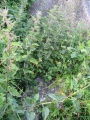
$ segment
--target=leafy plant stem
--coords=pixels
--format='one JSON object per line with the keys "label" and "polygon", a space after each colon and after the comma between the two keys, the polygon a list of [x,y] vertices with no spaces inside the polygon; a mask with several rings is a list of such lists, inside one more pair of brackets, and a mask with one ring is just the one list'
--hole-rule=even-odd
{"label": "leafy plant stem", "polygon": [[[9,82],[10,74],[9,76],[10,72],[10,58],[8,58],[7,61],[6,73],[7,75],[6,88],[6,103],[8,103],[8,90]],[[8,39],[8,43],[7,48],[8,56],[10,56],[10,50],[11,44],[10,33],[8,31],[7,34],[6,34]]]}
{"label": "leafy plant stem", "polygon": [[21,120],[21,119],[18,113],[17,114],[17,118],[18,116],[19,120]]}

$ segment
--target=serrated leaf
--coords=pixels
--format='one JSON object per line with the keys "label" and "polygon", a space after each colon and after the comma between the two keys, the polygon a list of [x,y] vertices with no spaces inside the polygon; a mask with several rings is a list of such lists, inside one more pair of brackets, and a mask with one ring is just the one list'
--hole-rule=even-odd
{"label": "serrated leaf", "polygon": [[48,96],[54,100],[58,101],[57,100],[57,98],[53,93],[49,93]]}
{"label": "serrated leaf", "polygon": [[75,52],[74,51],[71,55],[71,58],[76,58],[77,56]]}
{"label": "serrated leaf", "polygon": [[[14,120],[12,119],[17,120],[18,120],[18,116],[14,113],[10,113],[8,116],[8,120]],[[21,120],[21,119],[20,118],[20,120]]]}
{"label": "serrated leaf", "polygon": [[1,120],[6,112],[6,110],[8,106],[9,105],[5,104],[1,107],[0,108],[0,118]]}
{"label": "serrated leaf", "polygon": [[39,100],[39,93],[34,95],[34,100],[37,101]]}
{"label": "serrated leaf", "polygon": [[80,104],[79,100],[76,99],[78,98],[73,98],[73,102],[72,100],[73,104],[73,105],[77,112],[81,111],[80,110]]}
{"label": "serrated leaf", "polygon": [[42,116],[44,120],[46,120],[49,114],[49,108],[47,107],[43,107],[42,112]]}
{"label": "serrated leaf", "polygon": [[28,105],[33,105],[33,102],[31,98],[30,97],[26,97],[25,99],[25,103]]}
{"label": "serrated leaf", "polygon": [[82,92],[80,92],[77,94],[77,98],[80,99],[82,96]]}
{"label": "serrated leaf", "polygon": [[21,96],[17,90],[18,89],[16,89],[13,87],[9,87],[9,92],[10,92],[12,96],[21,97]]}
{"label": "serrated leaf", "polygon": [[5,100],[5,97],[2,95],[0,95],[0,105],[4,105],[3,104]]}
{"label": "serrated leaf", "polygon": [[19,114],[24,114],[24,108],[21,106],[18,107],[17,106],[15,112]]}
{"label": "serrated leaf", "polygon": [[35,113],[33,112],[26,112],[26,116],[27,120],[34,120],[35,118]]}
{"label": "serrated leaf", "polygon": [[57,101],[60,102],[64,101],[67,97],[66,97],[64,93],[64,95],[58,94],[55,96],[57,97]]}
{"label": "serrated leaf", "polygon": [[32,58],[30,58],[30,62],[36,65],[38,64],[38,61],[36,59]]}
{"label": "serrated leaf", "polygon": [[12,45],[17,46],[21,46],[21,42],[12,42]]}
{"label": "serrated leaf", "polygon": [[22,58],[22,59],[26,59],[27,57],[27,55],[23,55]]}
{"label": "serrated leaf", "polygon": [[30,53],[36,50],[36,48],[32,46],[30,49]]}
{"label": "serrated leaf", "polygon": [[33,43],[32,46],[40,46],[36,43]]}
{"label": "serrated leaf", "polygon": [[2,83],[8,80],[1,78],[0,79],[0,83]]}
{"label": "serrated leaf", "polygon": [[64,101],[67,97],[64,95],[59,94],[55,95],[51,93],[49,93],[48,96],[54,100],[58,102],[60,102]]}

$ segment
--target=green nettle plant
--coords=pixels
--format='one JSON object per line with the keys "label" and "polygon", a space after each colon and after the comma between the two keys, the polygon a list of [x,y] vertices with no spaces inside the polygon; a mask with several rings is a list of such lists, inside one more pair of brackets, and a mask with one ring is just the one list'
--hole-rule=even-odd
{"label": "green nettle plant", "polygon": [[[45,117],[41,119],[55,120],[53,119],[72,119],[81,118],[88,119],[89,113],[89,104],[87,104],[88,98],[89,100],[90,72],[90,40],[89,42],[90,36],[90,31],[86,29],[84,29],[80,26],[75,27],[77,28],[72,28],[70,24],[70,22],[66,21],[63,15],[60,15],[60,11],[58,7],[57,7],[50,11],[49,16],[45,17],[41,17],[41,13],[39,11],[36,17],[32,17],[30,24],[31,25],[29,30],[30,32],[29,33],[23,41],[23,49],[20,53],[20,56],[18,60],[18,65],[20,65],[20,67],[16,75],[16,78],[25,84],[28,81],[30,85],[35,85],[35,78],[39,77],[44,78],[47,82],[51,81],[55,81],[55,83],[54,88],[56,85],[56,83],[59,87],[60,91],[57,92],[59,93],[53,94],[50,93],[48,96],[53,100],[50,102],[40,103],[41,106],[42,104],[42,116]],[[32,101],[30,105],[31,112],[25,115],[28,116],[33,116],[35,112],[31,110],[33,110],[34,106]],[[30,100],[26,97],[26,101],[27,105]],[[35,105],[38,106],[39,108],[39,105]],[[85,113],[84,115],[82,114]]]}
{"label": "green nettle plant", "polygon": [[[84,30],[80,31],[79,28],[76,28],[77,30],[70,28],[70,23],[65,20],[63,16],[58,13],[59,10],[56,7],[54,11],[53,9],[49,14],[47,18],[41,18],[41,13],[38,13],[36,19],[34,16],[32,19],[31,25],[30,32],[23,41],[23,47],[24,49],[21,54],[22,55],[20,61],[21,59],[21,68],[22,74],[23,72],[25,76],[24,77],[25,79],[31,81],[37,77],[41,77],[45,79],[47,82],[53,79],[55,79],[58,74],[61,76],[68,74],[72,75],[71,76],[78,73],[81,69],[82,64],[87,55],[85,51],[82,52],[82,51],[85,47],[86,42],[87,44],[87,40],[84,40]],[[85,37],[87,37],[86,39],[88,39],[88,36]]]}
{"label": "green nettle plant", "polygon": [[16,36],[15,36],[13,31],[12,30],[14,26],[15,23],[11,21],[8,14],[8,10],[6,9],[0,9],[0,16],[1,20],[0,31],[0,119],[3,119],[4,116],[6,120],[11,119],[13,119],[13,117],[16,119],[18,119],[19,115],[18,114],[18,110],[20,109],[17,101],[16,98],[20,98],[21,97],[21,93],[18,92],[16,86],[14,82],[16,71],[17,73],[18,67],[16,65],[17,54],[16,51],[18,48],[19,46],[20,48],[20,43],[15,41],[16,40]]}
{"label": "green nettle plant", "polygon": [[[77,120],[82,119],[80,120],[90,119],[90,103],[89,105],[90,99],[90,58],[90,31],[85,28],[81,27],[81,25],[73,28],[70,22],[65,19],[64,15],[60,14],[60,7],[55,7],[50,11],[46,17],[42,17],[40,12],[37,13],[36,17],[33,17],[26,21],[26,10],[24,14],[24,11],[27,5],[27,1],[25,0],[21,5],[19,12],[12,13],[13,9],[9,10],[5,9],[0,9],[0,24],[1,22],[0,29],[0,120],[20,120],[24,119],[29,120],[34,120],[36,116],[42,115],[42,120],[66,120],[64,119],[73,120]],[[39,93],[28,96],[26,91],[28,86],[33,86],[33,92],[36,84],[35,80],[37,77],[41,77],[47,82],[52,83],[48,88],[58,87],[58,91],[55,94],[51,93],[47,94],[47,98],[46,101],[40,102],[39,99]]]}

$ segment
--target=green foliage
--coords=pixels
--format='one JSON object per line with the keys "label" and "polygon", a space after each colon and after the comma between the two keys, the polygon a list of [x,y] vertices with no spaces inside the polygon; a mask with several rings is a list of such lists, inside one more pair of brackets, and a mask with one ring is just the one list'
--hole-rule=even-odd
{"label": "green foliage", "polygon": [[[8,0],[7,2],[3,1],[8,9],[0,9],[0,24],[1,22],[0,29],[0,119],[3,120],[13,120],[11,119],[20,120],[24,117],[28,120],[34,120],[36,116],[35,109],[38,114],[42,114],[42,119],[47,120],[63,120],[68,119],[72,120],[86,117],[89,120],[87,116],[90,116],[90,106],[89,102],[90,94],[90,35],[90,30],[79,28],[82,26],[78,26],[75,28],[73,28],[69,21],[64,18],[64,15],[60,14],[60,8],[56,7],[50,11],[47,17],[42,17],[39,11],[35,17],[30,18],[27,11],[28,2],[27,0],[19,1],[17,5],[15,0],[12,1]],[[50,92],[47,96],[47,101],[43,102],[39,102],[39,93],[32,95],[32,98],[25,93],[24,88],[27,84],[32,86],[34,90],[35,80],[38,77],[42,77],[48,82],[53,81],[57,84],[53,84],[55,88],[58,83],[59,90],[55,94]]]}
{"label": "green foliage", "polygon": [[49,110],[48,107],[43,107],[42,112],[43,119],[46,120],[49,114]]}
{"label": "green foliage", "polygon": [[[84,31],[81,32],[81,29],[79,32],[79,28],[76,28],[71,31],[71,27],[70,29],[69,24],[57,11],[58,11],[56,8],[55,12],[51,11],[48,16],[48,18],[42,18],[41,20],[41,16],[40,13],[38,13],[36,19],[34,16],[32,19],[31,25],[30,32],[23,41],[23,52],[22,50],[20,61],[21,59],[21,64],[23,63],[22,67],[20,72],[24,75],[24,79],[28,80],[30,81],[38,76],[42,77],[47,81],[49,81],[56,78],[57,74],[61,75],[61,76],[69,74],[69,75],[73,75],[79,73],[81,70],[83,66],[82,64],[87,60],[87,53],[88,55],[86,48],[87,40],[83,40],[86,38],[83,37],[84,33]],[[85,37],[87,37],[86,39],[88,39],[88,36]]]}
{"label": "green foliage", "polygon": [[[12,113],[17,114],[14,112],[16,108],[17,110],[18,108],[18,104],[17,104],[15,99],[14,96],[18,97],[16,98],[20,97],[20,93],[17,90],[12,84],[14,81],[13,81],[15,77],[14,76],[16,73],[18,68],[15,63],[16,55],[16,51],[18,46],[18,42],[16,42],[16,44],[17,46],[14,45],[14,42],[16,38],[15,35],[14,35],[12,30],[14,26],[14,22],[11,21],[8,16],[8,11],[7,9],[3,9],[2,11],[1,9],[1,13],[0,15],[2,19],[1,18],[2,22],[2,23],[0,27],[0,33],[1,35],[0,44],[2,47],[2,52],[0,58],[1,63],[0,64],[1,68],[0,77],[0,88],[1,86],[0,95],[0,103],[1,101],[0,108],[0,113],[2,113],[0,117],[2,118],[0,119],[2,119],[4,115],[9,115],[7,114],[8,112],[14,114]],[[6,27],[2,27],[5,25],[6,23]]]}

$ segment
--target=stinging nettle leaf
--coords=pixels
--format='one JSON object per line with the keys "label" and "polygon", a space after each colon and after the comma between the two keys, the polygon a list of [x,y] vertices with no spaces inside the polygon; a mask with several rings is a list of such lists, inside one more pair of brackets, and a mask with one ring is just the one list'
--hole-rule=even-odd
{"label": "stinging nettle leaf", "polygon": [[40,100],[39,99],[39,93],[37,94],[35,94],[34,99],[36,101]]}
{"label": "stinging nettle leaf", "polygon": [[34,120],[35,118],[35,113],[33,112],[27,112],[26,115],[27,120]]}
{"label": "stinging nettle leaf", "polygon": [[12,95],[17,97],[21,97],[21,96],[17,90],[13,87],[9,87],[9,91],[11,94]]}
{"label": "stinging nettle leaf", "polygon": [[67,97],[65,95],[57,94],[57,101],[60,102],[64,101]]}
{"label": "stinging nettle leaf", "polygon": [[22,58],[22,59],[26,59],[27,57],[27,55],[23,55]]}
{"label": "stinging nettle leaf", "polygon": [[57,102],[61,102],[65,100],[67,97],[64,95],[59,94],[55,95],[51,93],[49,93],[48,96]]}
{"label": "stinging nettle leaf", "polygon": [[71,55],[71,58],[76,58],[77,56],[75,52],[74,51]]}
{"label": "stinging nettle leaf", "polygon": [[30,58],[30,62],[36,65],[38,64],[38,61],[36,59],[32,58]]}
{"label": "stinging nettle leaf", "polygon": [[79,92],[77,95],[77,97],[78,99],[82,98],[82,92]]}
{"label": "stinging nettle leaf", "polygon": [[6,110],[8,106],[9,105],[5,104],[1,107],[0,108],[0,119],[2,119],[6,112]]}
{"label": "stinging nettle leaf", "polygon": [[49,114],[49,112],[50,112],[48,107],[46,106],[47,107],[43,107],[42,112],[42,116],[44,120],[46,120]]}
{"label": "stinging nettle leaf", "polygon": [[0,81],[0,83],[2,83],[8,80],[1,78]]}
{"label": "stinging nettle leaf", "polygon": [[49,93],[48,96],[54,100],[58,101],[57,100],[57,98],[53,93]]}
{"label": "stinging nettle leaf", "polygon": [[32,46],[40,46],[36,43],[33,43]]}
{"label": "stinging nettle leaf", "polygon": [[0,105],[4,105],[3,104],[5,100],[5,97],[2,95],[0,95]]}
{"label": "stinging nettle leaf", "polygon": [[80,110],[80,104],[79,100],[76,99],[78,98],[73,98],[73,102],[72,100],[73,104],[73,105],[77,112],[81,111]]}

